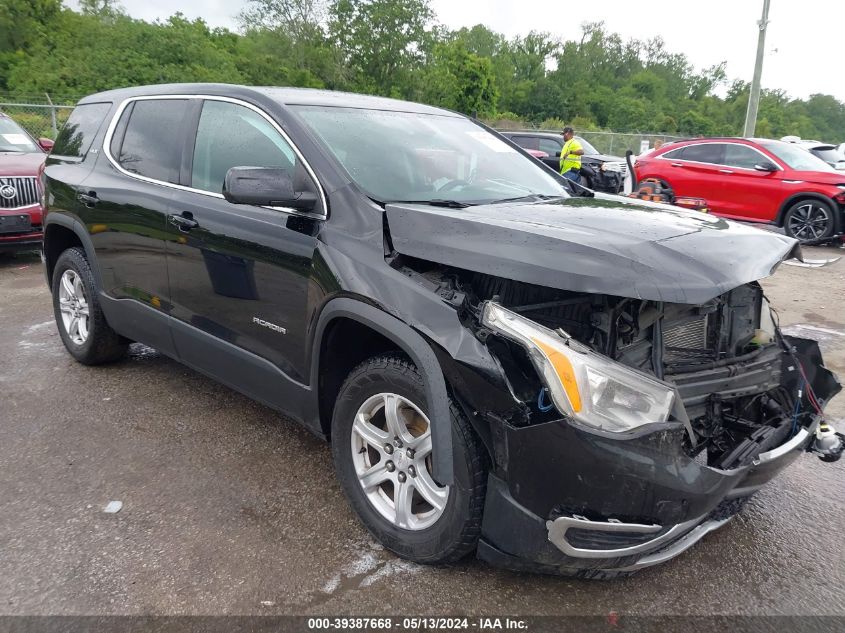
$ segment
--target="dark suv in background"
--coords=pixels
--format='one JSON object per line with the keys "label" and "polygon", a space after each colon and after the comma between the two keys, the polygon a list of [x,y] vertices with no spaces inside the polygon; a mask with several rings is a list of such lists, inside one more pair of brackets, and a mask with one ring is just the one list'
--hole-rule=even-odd
{"label": "dark suv in background", "polygon": [[[582,137],[576,136],[583,148],[581,175],[580,183],[588,188],[599,191],[611,193],[618,193],[622,191],[627,168],[625,158],[602,154],[590,143]],[[564,142],[562,135],[548,132],[518,131],[502,130],[501,133],[524,149],[538,151],[545,153],[540,159],[555,171],[559,171],[560,163],[560,155]]]}
{"label": "dark suv in background", "polygon": [[833,461],[842,451],[841,437],[824,425],[822,407],[840,388],[813,341],[782,335],[757,282],[798,251],[794,240],[686,210],[606,196],[571,197],[563,177],[542,167],[516,145],[468,118],[432,107],[380,98],[321,91],[200,84],[151,86],[96,94],[79,102],[49,159],[44,261],[59,330],[68,352],[84,364],[118,360],[133,340],[144,343],[279,411],[330,441],[338,479],[351,507],[378,540],[400,556],[422,563],[453,561],[471,553],[504,566],[597,578],[629,573],[670,559],[730,519],[753,493],[806,450]]}

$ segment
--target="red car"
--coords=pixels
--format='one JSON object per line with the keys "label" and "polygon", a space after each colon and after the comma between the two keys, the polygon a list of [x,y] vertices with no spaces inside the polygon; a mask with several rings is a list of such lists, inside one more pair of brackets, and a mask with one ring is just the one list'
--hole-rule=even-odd
{"label": "red car", "polygon": [[676,195],[703,198],[713,213],[733,219],[773,224],[784,228],[786,234],[803,242],[820,241],[840,233],[845,225],[843,213],[845,206],[845,173],[833,170],[826,163],[799,146],[775,140],[731,138],[710,138],[673,142],[638,158],[635,164],[636,177],[640,181],[650,178],[657,179],[672,189]]}
{"label": "red car", "polygon": [[36,141],[7,115],[0,113],[0,253],[15,251],[39,249],[42,241],[42,215],[44,200],[41,177],[47,152],[53,147],[53,141],[43,138]]}

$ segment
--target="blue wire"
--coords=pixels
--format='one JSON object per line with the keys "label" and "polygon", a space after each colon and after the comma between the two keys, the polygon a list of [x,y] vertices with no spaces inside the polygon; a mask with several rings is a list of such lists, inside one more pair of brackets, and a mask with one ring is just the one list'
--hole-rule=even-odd
{"label": "blue wire", "polygon": [[546,390],[545,388],[541,388],[538,395],[537,405],[539,410],[542,412],[547,412],[554,408],[553,404],[544,405],[544,397]]}

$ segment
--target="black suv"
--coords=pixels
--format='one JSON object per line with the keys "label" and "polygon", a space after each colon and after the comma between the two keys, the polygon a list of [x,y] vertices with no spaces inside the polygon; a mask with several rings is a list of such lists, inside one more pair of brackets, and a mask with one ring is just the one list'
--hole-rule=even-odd
{"label": "black suv", "polygon": [[629,573],[673,557],[731,518],[747,498],[804,451],[814,450],[830,461],[841,452],[840,437],[822,423],[821,407],[840,389],[812,341],[782,336],[757,281],[798,251],[794,240],[698,213],[610,196],[572,197],[563,178],[545,169],[514,143],[462,115],[413,103],[322,91],[213,85],[163,85],[99,93],[79,101],[48,160],[44,260],[60,334],[70,354],[86,365],[115,361],[133,341],[148,345],[293,418],[331,442],[338,478],[350,504],[376,538],[400,556],[423,563],[451,561],[472,553],[500,565],[593,577]]}
{"label": "black suv", "polygon": [[[576,136],[583,149],[580,184],[594,190],[617,194],[622,191],[627,170],[627,166],[624,158],[602,154],[590,143],[580,136]],[[557,172],[560,166],[560,155],[564,142],[562,135],[550,132],[502,130],[502,134],[525,149],[545,153],[539,159]]]}

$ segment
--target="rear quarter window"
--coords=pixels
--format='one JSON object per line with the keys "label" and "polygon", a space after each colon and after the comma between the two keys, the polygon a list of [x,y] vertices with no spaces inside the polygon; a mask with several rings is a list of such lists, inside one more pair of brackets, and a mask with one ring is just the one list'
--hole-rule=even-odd
{"label": "rear quarter window", "polygon": [[93,140],[111,107],[111,103],[93,103],[76,106],[58,135],[52,151],[53,156],[76,158],[83,158],[90,148]]}

